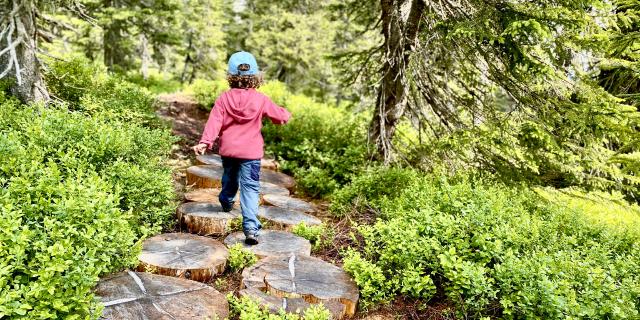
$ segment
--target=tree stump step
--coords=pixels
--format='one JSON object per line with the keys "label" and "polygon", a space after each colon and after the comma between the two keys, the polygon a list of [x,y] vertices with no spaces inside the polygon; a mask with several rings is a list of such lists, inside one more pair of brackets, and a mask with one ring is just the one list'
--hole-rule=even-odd
{"label": "tree stump step", "polygon": [[290,176],[283,173],[270,170],[266,169],[260,171],[260,177],[261,181],[268,182],[277,185],[281,186],[288,189],[292,189],[296,184],[294,178]]}
{"label": "tree stump step", "polygon": [[273,194],[265,194],[263,197],[263,201],[268,204],[275,206],[296,211],[307,212],[312,212],[317,210],[314,204],[298,199],[288,196]]}
{"label": "tree stump step", "polygon": [[359,292],[357,286],[347,273],[340,268],[315,257],[299,255],[273,256],[261,260],[253,266],[245,269],[242,274],[242,284],[248,291],[261,291],[270,296],[281,298],[300,298],[309,303],[323,303],[326,307],[336,301],[344,306],[343,313],[335,318],[354,315],[359,297]]}
{"label": "tree stump step", "polygon": [[[214,165],[219,167],[223,167],[221,155],[215,154],[206,154],[202,155],[196,156],[196,164],[201,165]],[[277,162],[273,159],[269,159],[263,158],[261,161],[261,167],[266,169],[277,170],[279,166]]]}
{"label": "tree stump step", "polygon": [[[301,315],[304,314],[305,310],[314,305],[301,298],[280,298],[254,288],[247,288],[239,291],[240,296],[244,297],[245,296],[250,298],[268,309],[270,313],[276,314],[283,310],[289,313],[293,313]],[[323,306],[330,311],[333,319],[340,319],[345,313],[345,306],[338,301],[329,301],[323,302]]]}
{"label": "tree stump step", "polygon": [[217,166],[221,168],[223,167],[222,159],[220,155],[216,154],[207,154],[203,155],[200,155],[196,156],[196,164],[199,165],[212,165]]}
{"label": "tree stump step", "polygon": [[[186,201],[197,202],[219,202],[218,197],[221,190],[220,188],[199,188],[186,192],[184,195]],[[260,193],[261,197],[265,194],[276,194],[289,196],[289,189],[266,182],[261,182]],[[240,193],[238,192],[236,198],[238,201]]]}
{"label": "tree stump step", "polygon": [[259,208],[258,216],[269,221],[281,229],[290,230],[298,224],[303,223],[309,226],[319,225],[323,222],[316,217],[306,213],[289,209],[272,206],[263,206]]}
{"label": "tree stump step", "polygon": [[236,232],[229,235],[224,239],[224,244],[230,247],[238,243],[242,244],[245,249],[252,252],[260,258],[272,256],[279,256],[283,255],[287,256],[293,254],[310,256],[311,249],[311,245],[309,241],[296,235],[285,231],[271,230],[261,230],[258,237],[259,243],[256,245],[248,245],[244,244],[245,236],[243,232]]}
{"label": "tree stump step", "polygon": [[213,165],[200,165],[187,168],[186,173],[186,184],[195,188],[220,188],[223,174],[223,170],[221,167],[217,167]]}
{"label": "tree stump step", "polygon": [[219,201],[218,198],[221,189],[217,188],[206,188],[202,189],[194,189],[185,193],[184,197],[186,201],[195,202],[212,202],[214,203]]}
{"label": "tree stump step", "polygon": [[241,214],[239,210],[235,208],[229,212],[224,212],[222,208],[219,204],[212,202],[190,202],[180,205],[177,209],[177,215],[178,221],[185,224],[189,232],[201,235],[221,235],[230,231],[231,223],[233,219],[241,219]]}
{"label": "tree stump step", "polygon": [[143,243],[143,248],[139,258],[140,264],[137,271],[145,271],[158,274],[188,279],[196,281],[206,282],[212,279],[214,275],[223,273],[229,256],[228,250],[223,244],[216,240],[210,238],[184,233],[170,233],[158,235],[147,239]]}
{"label": "tree stump step", "polygon": [[[221,188],[221,182],[224,171],[222,167],[218,167],[214,165],[197,165],[187,168],[186,173],[186,184],[195,188]],[[266,169],[261,171],[260,174],[261,187],[262,185],[272,193],[284,194],[285,192],[281,189],[292,189],[295,185],[295,180],[291,177],[285,174]]]}
{"label": "tree stump step", "polygon": [[107,276],[98,282],[95,292],[105,306],[101,319],[119,320],[142,319],[179,320],[225,319],[229,314],[229,307],[225,295],[204,284],[194,281],[146,273],[128,271]]}
{"label": "tree stump step", "polygon": [[269,194],[274,194],[278,195],[289,196],[290,194],[290,190],[282,186],[278,185],[265,181],[260,181],[260,194],[264,195]]}

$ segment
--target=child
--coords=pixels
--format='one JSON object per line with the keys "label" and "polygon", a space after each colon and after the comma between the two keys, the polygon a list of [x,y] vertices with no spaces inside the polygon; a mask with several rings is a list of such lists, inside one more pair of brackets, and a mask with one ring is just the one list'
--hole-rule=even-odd
{"label": "child", "polygon": [[257,217],[260,185],[259,180],[264,141],[261,134],[262,118],[266,116],[275,124],[285,124],[291,116],[289,112],[273,103],[268,97],[255,90],[262,84],[262,79],[256,60],[249,52],[235,52],[229,59],[227,79],[231,89],[221,94],[216,101],[207,122],[200,143],[192,148],[196,154],[204,154],[206,149],[211,149],[214,141],[219,138],[219,153],[222,158],[224,171],[222,181],[222,189],[218,198],[224,211],[230,211],[234,204],[235,196],[240,186],[240,202],[243,219],[242,225],[245,236],[245,243],[252,245],[258,244],[258,232],[262,227]]}

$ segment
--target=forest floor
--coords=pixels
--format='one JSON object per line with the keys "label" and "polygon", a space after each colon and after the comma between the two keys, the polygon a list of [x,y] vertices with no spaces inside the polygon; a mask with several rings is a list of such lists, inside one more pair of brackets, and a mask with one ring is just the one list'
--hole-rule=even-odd
{"label": "forest floor", "polygon": [[[195,157],[190,147],[198,141],[208,117],[209,113],[198,106],[196,102],[188,96],[178,93],[159,95],[157,114],[171,125],[173,134],[181,139],[173,147],[169,164],[173,169],[174,184],[179,199],[183,198],[186,182],[186,169],[194,163]],[[389,304],[375,307],[375,309],[368,312],[360,311],[355,315],[354,319],[380,320],[395,319],[408,319],[415,320],[422,319],[445,320],[454,318],[450,313],[450,306],[446,303],[432,302],[425,306],[418,302],[402,298],[397,298]],[[349,217],[338,219],[328,213],[328,202],[316,199],[310,199],[296,194],[296,196],[315,203],[319,210],[314,214],[321,219],[331,229],[336,233],[331,244],[325,246],[320,251],[314,252],[315,256],[339,266],[343,264],[339,253],[348,246],[358,246],[357,240],[353,240],[353,231],[354,221]],[[225,294],[238,292],[240,288],[241,277],[239,273],[226,272],[208,284]],[[374,219],[373,215],[369,216],[360,216],[355,223],[371,223]],[[181,226],[176,226],[176,231],[180,231]]]}

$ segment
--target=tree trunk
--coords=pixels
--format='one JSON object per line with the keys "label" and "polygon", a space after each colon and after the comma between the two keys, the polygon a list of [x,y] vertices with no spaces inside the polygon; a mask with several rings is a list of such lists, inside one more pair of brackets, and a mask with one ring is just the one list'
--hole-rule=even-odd
{"label": "tree trunk", "polygon": [[[369,138],[375,145],[376,156],[386,164],[390,163],[393,159],[392,140],[398,123],[404,114],[407,104],[408,83],[406,73],[412,52],[415,48],[416,39],[425,6],[424,0],[381,0],[382,16],[382,32],[384,36],[384,59],[382,71],[383,77],[379,86],[376,106],[369,130]],[[407,7],[408,1],[411,1],[410,7]]]}
{"label": "tree trunk", "polygon": [[13,0],[0,11],[0,79],[7,77],[11,82],[10,91],[23,102],[48,101],[49,97],[41,72],[40,63],[36,55],[37,45],[36,7],[33,1],[23,1]]}
{"label": "tree trunk", "polygon": [[104,63],[107,68],[113,72],[118,63],[121,53],[121,49],[119,48],[120,40],[120,31],[117,25],[114,22],[113,24],[105,27],[104,32],[103,41]]}
{"label": "tree trunk", "polygon": [[149,66],[151,59],[148,48],[148,42],[147,38],[144,33],[141,33],[140,36],[141,61],[141,73],[143,77],[144,80],[147,80],[149,76]]}

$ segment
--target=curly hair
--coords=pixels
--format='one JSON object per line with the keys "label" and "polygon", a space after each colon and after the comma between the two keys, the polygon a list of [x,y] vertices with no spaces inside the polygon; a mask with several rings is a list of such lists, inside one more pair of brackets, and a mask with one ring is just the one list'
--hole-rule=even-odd
{"label": "curly hair", "polygon": [[[257,88],[261,86],[263,82],[263,78],[261,74],[255,75],[237,75],[227,74],[227,80],[229,84],[230,88],[239,88],[243,89],[252,88]],[[239,70],[244,71],[248,70],[248,65],[239,65]]]}

